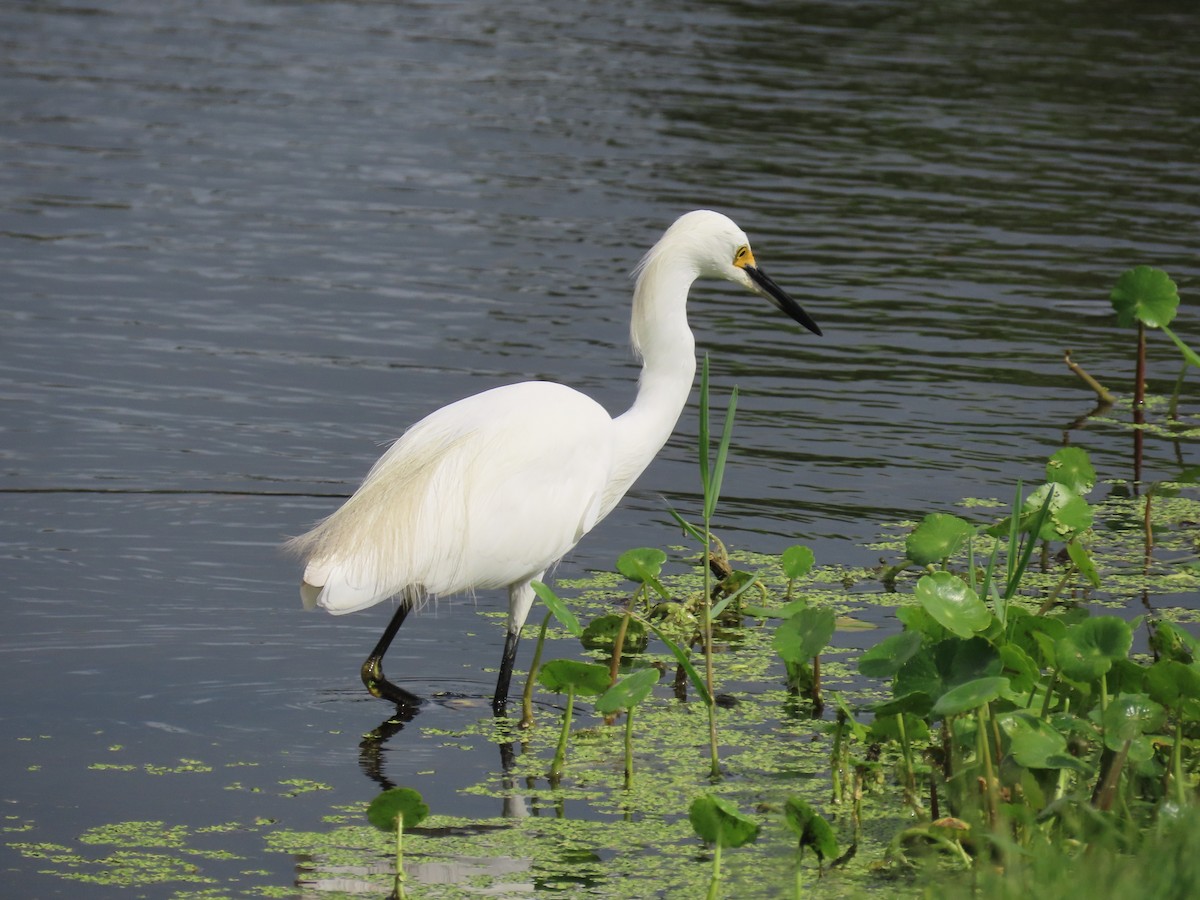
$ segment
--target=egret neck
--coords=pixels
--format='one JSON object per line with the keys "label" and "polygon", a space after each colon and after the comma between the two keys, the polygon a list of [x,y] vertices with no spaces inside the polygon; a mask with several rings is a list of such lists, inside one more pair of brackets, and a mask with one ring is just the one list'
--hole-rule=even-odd
{"label": "egret neck", "polygon": [[699,267],[686,256],[664,253],[649,257],[639,272],[634,294],[631,333],[632,346],[642,365],[635,401],[627,411],[614,419],[615,458],[612,478],[605,493],[603,514],[607,514],[617,503],[670,437],[690,394],[696,371],[695,340],[687,321],[686,304],[690,287],[699,275]]}

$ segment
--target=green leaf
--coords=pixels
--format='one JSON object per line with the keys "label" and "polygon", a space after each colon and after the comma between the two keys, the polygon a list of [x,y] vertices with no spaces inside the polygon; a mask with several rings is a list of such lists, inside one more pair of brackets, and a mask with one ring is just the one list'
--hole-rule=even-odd
{"label": "green leaf", "polygon": [[[591,621],[580,636],[580,641],[584,648],[604,652],[611,654],[614,650],[615,642],[625,616],[616,614],[607,614]],[[644,624],[636,619],[629,619],[622,650],[622,656],[640,653],[646,649],[648,642],[647,632]]]}
{"label": "green leaf", "polygon": [[1097,588],[1101,586],[1100,575],[1090,552],[1079,540],[1073,539],[1067,545],[1068,555],[1079,571],[1093,587]]}
{"label": "green leaf", "polygon": [[606,715],[620,710],[633,708],[647,697],[661,677],[661,672],[655,668],[645,668],[637,671],[621,679],[611,687],[596,701],[595,708],[596,712]]}
{"label": "green leaf", "polygon": [[731,392],[715,462],[710,463],[709,457],[710,431],[710,420],[709,401],[710,397],[708,357],[705,353],[702,369],[700,392],[700,415],[699,454],[704,503],[704,518],[706,523],[712,519],[720,495],[736,411],[738,392],[736,385]]}
{"label": "green leaf", "polygon": [[951,689],[938,698],[932,710],[932,716],[939,717],[960,714],[977,708],[1006,694],[1009,689],[1009,679],[1003,676],[991,676],[973,680],[957,686]]}
{"label": "green leaf", "polygon": [[918,632],[929,638],[931,642],[936,642],[947,638],[947,630],[920,605],[910,605],[897,608],[895,612],[896,617],[907,630]]}
{"label": "green leaf", "polygon": [[1200,656],[1200,642],[1180,627],[1166,621],[1159,621],[1150,629],[1150,644],[1159,658],[1171,659],[1190,665]]}
{"label": "green leaf", "polygon": [[[928,712],[934,698],[940,697],[950,688],[976,679],[1001,674],[1002,666],[998,651],[984,638],[976,637],[967,640],[948,638],[932,646],[926,645],[899,669],[893,683],[893,695],[898,698],[921,693],[928,699],[923,711]],[[919,712],[916,705],[904,706],[909,711]]]}
{"label": "green leaf", "polygon": [[1049,495],[1049,515],[1042,522],[1038,535],[1041,540],[1066,540],[1092,526],[1093,512],[1086,500],[1066,485],[1050,481],[1032,492],[1025,501],[1022,511],[1021,528],[1026,531],[1032,531]]}
{"label": "green leaf", "polygon": [[999,649],[999,654],[1005,671],[1010,679],[1013,690],[1022,693],[1027,693],[1033,690],[1040,680],[1040,670],[1035,660],[1016,643],[1009,642],[1002,645]]}
{"label": "green leaf", "polygon": [[582,634],[582,628],[577,618],[553,590],[540,581],[533,581],[531,585],[534,591],[554,616],[557,621],[575,637],[579,638]]}
{"label": "green leaf", "polygon": [[804,576],[811,570],[815,563],[815,555],[810,548],[800,545],[794,545],[784,550],[780,559],[781,567],[785,576],[789,579],[796,579]]}
{"label": "green leaf", "polygon": [[1093,489],[1096,482],[1096,473],[1085,450],[1075,447],[1064,447],[1051,456],[1046,467],[1047,481],[1063,485],[1078,495],[1085,495]]}
{"label": "green leaf", "polygon": [[1009,751],[1019,765],[1029,768],[1063,768],[1059,763],[1065,758],[1070,758],[1067,749],[1067,739],[1049,723],[1028,712],[1017,711],[998,714],[995,719],[1010,740]]}
{"label": "green leaf", "polygon": [[755,574],[739,570],[735,570],[720,583],[721,590],[730,592],[711,607],[710,616],[714,619],[722,614],[725,609],[759,582],[758,578]]}
{"label": "green leaf", "polygon": [[1130,327],[1139,321],[1150,327],[1159,327],[1169,325],[1176,313],[1179,303],[1177,286],[1164,271],[1141,264],[1121,274],[1110,296],[1120,327]]}
{"label": "green leaf", "polygon": [[809,608],[801,611],[780,624],[776,630],[772,643],[775,650],[785,662],[803,663],[819,655],[829,642],[836,628],[836,616],[833,610],[824,608]]}
{"label": "green leaf", "polygon": [[921,690],[915,690],[896,696],[891,700],[882,702],[874,706],[872,710],[876,717],[888,717],[908,713],[922,717],[927,716],[933,705],[933,698],[928,692]]}
{"label": "green leaf", "polygon": [[405,830],[417,825],[428,816],[430,811],[419,792],[409,788],[392,788],[376,796],[369,805],[367,811],[368,821],[379,830],[386,832],[395,832],[400,821]]}
{"label": "green leaf", "polygon": [[905,738],[911,743],[927,741],[930,733],[929,727],[924,718],[911,712],[902,712],[883,715],[877,713],[871,724],[869,735],[870,741],[900,741],[899,717],[903,718]]}
{"label": "green leaf", "polygon": [[705,536],[701,529],[698,528],[687,521],[677,512],[672,508],[668,506],[667,511],[681,527],[683,531],[691,535],[696,541],[702,545],[705,543]]}
{"label": "green leaf", "polygon": [[958,516],[941,513],[933,513],[925,516],[906,540],[906,557],[919,566],[933,565],[957,553],[974,532],[974,527]]}
{"label": "green leaf", "polygon": [[1155,701],[1173,709],[1179,709],[1186,700],[1200,699],[1200,669],[1168,658],[1157,662],[1147,669],[1145,679],[1145,687],[1149,694]]}
{"label": "green leaf", "polygon": [[714,795],[701,795],[694,800],[689,809],[689,819],[696,833],[704,840],[711,844],[718,844],[724,848],[736,848],[753,841],[758,837],[759,825],[751,819],[740,813],[732,803]]}
{"label": "green leaf", "polygon": [[838,854],[838,846],[834,830],[825,819],[815,811],[809,803],[801,797],[794,796],[787,799],[784,806],[784,821],[798,838],[800,846],[812,848],[820,860],[836,858]]}
{"label": "green leaf", "polygon": [[633,581],[640,583],[644,583],[659,576],[663,565],[667,559],[667,554],[659,548],[637,548],[626,551],[617,559],[616,567],[620,574]]}
{"label": "green leaf", "polygon": [[943,678],[947,688],[983,677],[1002,674],[1003,664],[998,650],[984,637],[977,636],[966,640],[956,639],[947,639],[934,647],[934,656],[937,667]]}
{"label": "green leaf", "polygon": [[896,698],[918,692],[925,693],[930,699],[939,696],[945,691],[946,686],[931,649],[926,647],[903,664],[897,672],[893,684],[893,693]]}
{"label": "green leaf", "polygon": [[911,631],[905,631],[886,638],[863,653],[859,659],[859,672],[865,676],[881,678],[894,676],[902,666],[920,650],[923,638],[922,633]]}
{"label": "green leaf", "polygon": [[957,576],[946,572],[938,572],[921,578],[915,587],[914,595],[924,609],[943,626],[959,637],[968,638],[988,628],[992,620],[992,615],[973,589]]}
{"label": "green leaf", "polygon": [[706,521],[711,520],[720,496],[732,434],[738,399],[738,389],[736,385],[731,390],[724,421],[716,459],[713,466],[711,490],[706,492],[705,501]]}
{"label": "green leaf", "polygon": [[1010,612],[1009,642],[1016,644],[1042,666],[1055,667],[1054,643],[1066,633],[1066,626],[1060,619],[1032,615],[1015,606]]}
{"label": "green leaf", "polygon": [[714,700],[707,688],[706,682],[704,677],[691,661],[689,652],[672,640],[658,627],[652,623],[647,623],[659,638],[668,648],[684,670],[696,691],[707,706],[713,706]]}
{"label": "green leaf", "polygon": [[667,554],[658,548],[636,548],[625,552],[618,558],[616,566],[620,574],[633,581],[651,587],[663,600],[670,600],[670,594],[659,580],[663,565],[667,559]]}
{"label": "green leaf", "polygon": [[1114,616],[1096,616],[1069,627],[1063,637],[1056,642],[1055,652],[1058,666],[1062,674],[1067,678],[1080,683],[1090,683],[1105,674],[1116,660],[1126,658],[1132,643],[1132,631],[1125,621]]}
{"label": "green leaf", "polygon": [[605,692],[609,686],[610,672],[607,666],[585,663],[568,659],[557,659],[544,664],[538,673],[538,681],[549,690],[558,693],[564,693],[573,688],[576,693],[586,696],[597,696]]}
{"label": "green leaf", "polygon": [[1122,694],[1110,700],[1103,713],[1104,741],[1109,750],[1118,751],[1123,747],[1125,741],[1133,741],[1144,734],[1156,732],[1162,727],[1166,719],[1166,713],[1163,707],[1144,694]]}

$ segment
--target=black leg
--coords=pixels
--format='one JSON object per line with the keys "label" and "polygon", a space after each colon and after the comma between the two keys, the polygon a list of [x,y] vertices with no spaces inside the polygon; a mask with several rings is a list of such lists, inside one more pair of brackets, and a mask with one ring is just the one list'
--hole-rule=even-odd
{"label": "black leg", "polygon": [[361,671],[362,680],[368,691],[377,698],[389,700],[402,707],[418,707],[422,702],[420,698],[387,680],[382,671],[382,659],[413,606],[411,599],[403,599],[400,604],[372,653],[363,664]]}
{"label": "black leg", "polygon": [[493,711],[496,716],[505,716],[509,686],[515,661],[520,635],[519,631],[508,631],[506,638],[496,689],[493,700]]}

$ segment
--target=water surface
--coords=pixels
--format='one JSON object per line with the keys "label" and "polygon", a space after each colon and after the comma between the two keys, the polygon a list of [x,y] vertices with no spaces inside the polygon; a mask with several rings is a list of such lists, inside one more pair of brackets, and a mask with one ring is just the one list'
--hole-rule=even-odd
{"label": "water surface", "polygon": [[[1087,448],[1104,478],[1130,477],[1129,434],[1105,424],[1067,431],[1094,403],[1061,362],[1064,349],[1117,391],[1132,377],[1132,338],[1114,327],[1105,298],[1119,272],[1140,262],[1168,269],[1188,299],[1194,292],[1200,196],[1200,19],[1187,3],[1090,4],[841,2],[771,3],[300,3],[227,0],[205,3],[12,3],[0,10],[1,491],[0,544],[7,584],[1,653],[7,806],[36,840],[70,842],[84,827],[121,818],[164,819],[186,776],[130,803],[119,782],[98,780],[90,765],[116,759],[161,766],[191,757],[328,783],[347,804],[377,790],[360,772],[358,737],[387,713],[360,693],[356,668],[387,616],[384,609],[342,619],[303,614],[279,542],[330,511],[406,424],[456,397],[519,379],[563,379],[618,412],[631,401],[637,370],[627,348],[629,270],[677,214],[704,205],[727,211],[749,232],[759,261],[825,328],[819,340],[728,285],[698,285],[690,311],[718,393],[741,389],[735,448],[717,528],[732,545],[770,553],[802,540],[826,563],[868,564],[880,526],[974,496],[1007,496],[1066,440]],[[484,594],[418,620],[397,644],[390,669],[416,692],[466,695],[423,713],[418,725],[450,728],[481,716],[501,642],[498,626],[477,613],[502,609],[504,599]],[[678,542],[665,506],[696,510],[695,406],[624,504],[560,566],[560,576],[607,568],[626,547]],[[2,849],[6,883],[23,896],[103,896],[107,889],[64,883]],[[415,725],[387,744],[387,768],[396,781],[432,768],[433,744]],[[457,793],[470,771],[426,778],[440,811],[491,815],[484,800]],[[237,791],[189,795],[199,821],[233,821],[252,807]],[[1146,477],[1171,478],[1196,452],[1150,440]],[[1164,388],[1177,372],[1172,349],[1155,338],[1151,376]],[[276,801],[299,821],[325,807],[307,797]],[[289,884],[291,861],[267,854],[268,883]],[[1200,332],[1186,306],[1177,330],[1194,344]],[[481,747],[475,766],[493,768],[494,747]]]}

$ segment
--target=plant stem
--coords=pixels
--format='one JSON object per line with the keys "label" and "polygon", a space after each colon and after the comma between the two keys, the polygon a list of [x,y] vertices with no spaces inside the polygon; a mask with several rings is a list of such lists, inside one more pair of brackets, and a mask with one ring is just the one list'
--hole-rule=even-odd
{"label": "plant stem", "polygon": [[623,652],[623,647],[637,594],[630,598],[625,614],[622,619],[613,646],[613,655],[610,667],[610,686],[616,683]]}
{"label": "plant stem", "polygon": [[714,846],[713,867],[713,871],[707,896],[707,900],[716,900],[719,896],[719,886],[721,878],[721,844],[719,839]]}
{"label": "plant stem", "polygon": [[1111,406],[1115,401],[1115,396],[1071,359],[1071,350],[1065,350],[1064,359],[1068,368],[1095,392],[1100,403]]}
{"label": "plant stem", "polygon": [[1111,810],[1119,784],[1121,774],[1132,742],[1126,739],[1120,751],[1116,753],[1097,788],[1095,804],[1099,810],[1106,811]]}
{"label": "plant stem", "polygon": [[706,538],[705,555],[704,595],[702,599],[703,615],[703,637],[705,661],[705,681],[709,701],[707,706],[709,727],[710,751],[710,777],[715,778],[720,776],[714,683],[714,669],[712,623],[710,599],[710,585],[711,575],[707,561],[707,555],[712,542],[707,517],[703,526]]}
{"label": "plant stem", "polygon": [[1055,688],[1058,682],[1059,672],[1057,667],[1053,672],[1049,681],[1046,685],[1044,699],[1040,715],[1041,720],[1045,720],[1048,716],[1050,709]]}
{"label": "plant stem", "polygon": [[1062,576],[1038,609],[1036,615],[1042,616],[1049,612],[1056,604],[1060,595],[1070,579],[1078,571],[1073,562],[1069,563],[1065,568]]}
{"label": "plant stem", "polygon": [[911,749],[908,739],[904,719],[904,713],[896,713],[897,727],[900,739],[904,763],[905,785],[905,800],[914,810],[919,812],[919,803],[916,798],[916,791],[915,774],[913,769]]}
{"label": "plant stem", "polygon": [[839,704],[835,724],[833,745],[831,753],[830,769],[832,793],[832,803],[840,803],[844,798],[842,748],[846,726],[846,714]]}
{"label": "plant stem", "polygon": [[1187,802],[1186,783],[1183,777],[1182,756],[1182,722],[1183,714],[1181,708],[1177,714],[1174,737],[1171,754],[1172,755],[1171,774],[1176,802],[1183,809]]}
{"label": "plant stem", "polygon": [[548,612],[541,625],[522,700],[522,717],[519,723],[519,728],[528,729],[534,724],[532,708],[532,698],[534,686],[540,666],[545,640],[549,623],[553,614]]}
{"label": "plant stem", "polygon": [[550,772],[550,778],[555,779],[560,776],[565,760],[565,754],[573,712],[574,686],[568,686],[567,703],[563,719],[563,723],[557,748]]}
{"label": "plant stem", "polygon": [[1178,421],[1178,404],[1183,382],[1190,364],[1185,361],[1175,382],[1170,401],[1168,412],[1168,416],[1171,421]]}
{"label": "plant stem", "polygon": [[632,705],[626,710],[625,739],[625,768],[624,772],[625,780],[624,785],[627,790],[631,788],[633,775],[632,736],[632,724],[634,708]]}
{"label": "plant stem", "polygon": [[394,893],[398,900],[405,900],[406,896],[405,887],[405,877],[403,867],[403,847],[402,843],[403,831],[403,814],[399,814],[396,821],[396,844]]}
{"label": "plant stem", "polygon": [[707,690],[710,748],[710,777],[717,778],[720,774],[715,701],[711,597],[712,593],[710,557],[713,540],[711,522],[718,498],[730,439],[737,394],[735,389],[731,396],[724,423],[715,465],[710,468],[709,453],[710,420],[709,415],[709,368],[707,354],[702,367],[699,410],[700,464],[703,493],[703,528],[704,544],[702,565],[704,569],[702,607],[702,617],[705,664],[705,682]]}
{"label": "plant stem", "polygon": [[1134,488],[1136,492],[1141,481],[1144,439],[1144,431],[1142,427],[1144,423],[1146,356],[1146,332],[1144,323],[1139,320],[1137,324],[1137,351],[1133,406],[1134,434]]}
{"label": "plant stem", "polygon": [[992,758],[987,731],[988,707],[986,703],[976,710],[977,723],[977,754],[980,758],[984,769],[985,787],[985,796],[987,804],[988,819],[991,827],[996,828],[998,812],[995,789],[995,778]]}
{"label": "plant stem", "polygon": [[1138,320],[1136,369],[1133,402],[1135,410],[1143,408],[1145,395],[1146,351],[1146,331],[1144,323]]}

